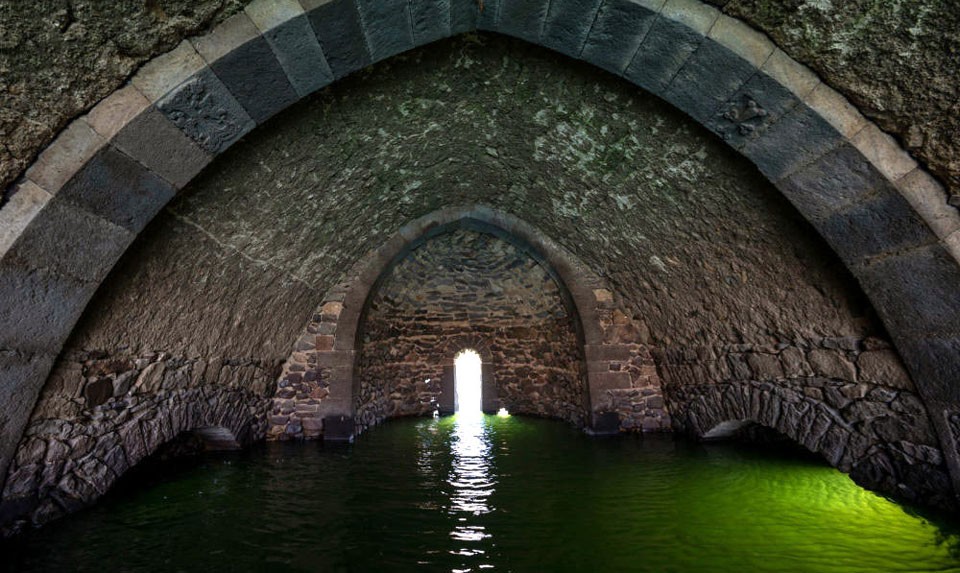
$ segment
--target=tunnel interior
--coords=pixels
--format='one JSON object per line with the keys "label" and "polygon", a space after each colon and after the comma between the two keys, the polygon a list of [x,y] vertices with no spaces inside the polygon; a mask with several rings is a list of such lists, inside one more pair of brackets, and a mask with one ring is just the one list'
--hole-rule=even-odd
{"label": "tunnel interior", "polygon": [[147,225],[101,284],[53,365],[8,469],[0,505],[0,524],[6,533],[41,524],[93,503],[130,469],[184,435],[207,449],[234,449],[259,441],[351,441],[389,419],[455,413],[464,402],[458,359],[468,350],[476,354],[478,411],[557,419],[591,434],[675,434],[706,441],[737,437],[762,442],[774,434],[812,451],[865,487],[907,502],[954,507],[953,487],[938,429],[900,355],[863,288],[834,249],[758,168],[695,119],[611,73],[505,35],[470,33],[401,53],[350,75],[268,119],[209,165]]}

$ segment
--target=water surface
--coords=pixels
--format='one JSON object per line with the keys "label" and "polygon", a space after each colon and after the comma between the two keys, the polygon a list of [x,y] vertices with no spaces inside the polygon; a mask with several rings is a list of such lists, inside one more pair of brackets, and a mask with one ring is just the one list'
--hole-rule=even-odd
{"label": "water surface", "polygon": [[0,546],[4,571],[528,571],[771,572],[837,572],[960,571],[960,537],[955,527],[934,523],[854,484],[849,478],[812,457],[733,445],[699,445],[664,437],[593,439],[562,423],[528,418],[475,417],[395,420],[365,433],[353,446],[323,447],[317,444],[269,444],[240,453],[208,455],[132,475],[95,507]]}

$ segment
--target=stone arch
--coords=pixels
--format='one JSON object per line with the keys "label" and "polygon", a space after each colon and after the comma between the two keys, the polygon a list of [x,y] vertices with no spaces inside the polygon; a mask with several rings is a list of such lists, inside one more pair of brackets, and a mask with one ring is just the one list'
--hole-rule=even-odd
{"label": "stone arch", "polygon": [[24,436],[24,447],[11,465],[8,486],[3,492],[4,515],[0,519],[0,525],[9,532],[20,529],[29,522],[36,526],[91,504],[112,487],[119,477],[178,436],[194,434],[207,450],[231,450],[251,443],[256,436],[262,435],[265,422],[252,404],[265,401],[244,390],[221,388],[192,388],[159,395],[130,395],[111,399],[90,409],[90,416],[108,419],[100,412],[119,407],[118,402],[132,403],[132,415],[120,421],[101,424],[93,435],[84,435],[82,439],[86,444],[81,458],[72,457],[63,440],[77,438],[71,435],[70,423],[62,420],[40,420],[27,427]]}
{"label": "stone arch", "polygon": [[717,134],[756,165],[819,231],[858,279],[883,320],[919,386],[944,447],[956,489],[960,490],[960,388],[956,383],[960,369],[960,215],[947,205],[944,191],[896,142],[860,115],[852,105],[754,30],[697,0],[487,0],[481,11],[475,1],[258,0],[205,36],[188,41],[145,65],[129,83],[75,121],[37,158],[0,214],[0,361],[5,382],[0,389],[0,473],[4,476],[33,404],[65,340],[100,282],[146,223],[211,160],[251,130],[302,97],[373,62],[450,35],[481,29],[512,35],[597,65],[665,99]]}
{"label": "stone arch", "polygon": [[[590,414],[589,426],[598,431],[619,432],[619,418],[609,416],[614,408],[609,394],[631,388],[631,376],[625,372],[611,372],[609,364],[628,360],[635,349],[622,343],[604,328],[605,317],[614,306],[614,294],[605,281],[558,244],[518,218],[482,205],[442,208],[407,224],[380,247],[355,264],[342,282],[327,292],[296,344],[280,375],[269,437],[274,439],[322,437],[326,440],[351,440],[354,434],[355,398],[357,391],[356,363],[358,352],[358,335],[368,301],[387,272],[414,247],[456,225],[479,226],[519,244],[535,260],[541,261],[569,298],[568,307],[575,320],[586,363],[587,393],[584,397],[584,410]],[[476,345],[478,349],[488,349],[487,342],[474,336],[446,342],[451,367],[458,344]]]}
{"label": "stone arch", "polygon": [[[953,507],[953,500],[945,497],[946,487],[930,476],[941,475],[933,468],[942,462],[938,452],[928,446],[891,443],[879,443],[870,433],[885,428],[883,420],[895,416],[912,416],[907,408],[893,413],[881,393],[869,393],[858,399],[860,410],[872,413],[859,422],[845,419],[829,401],[816,396],[840,389],[839,383],[827,381],[812,396],[767,382],[746,382],[705,385],[687,389],[682,411],[673,411],[679,426],[698,439],[713,440],[733,437],[747,425],[755,424],[774,430],[810,451],[820,455],[832,466],[849,475],[858,483],[887,492],[895,492],[904,499],[916,502],[923,500],[945,507]],[[908,423],[919,442],[935,442],[934,428],[920,415]]]}

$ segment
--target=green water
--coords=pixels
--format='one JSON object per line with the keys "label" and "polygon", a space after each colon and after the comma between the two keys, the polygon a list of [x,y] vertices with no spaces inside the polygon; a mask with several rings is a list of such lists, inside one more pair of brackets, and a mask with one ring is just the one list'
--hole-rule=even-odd
{"label": "green water", "polygon": [[95,507],[0,546],[4,571],[470,571],[829,572],[960,571],[960,538],[956,529],[932,523],[879,496],[859,488],[844,475],[808,457],[727,445],[697,445],[666,437],[592,439],[561,423],[520,417],[399,419],[367,432],[353,446],[323,447],[316,444],[272,444],[230,455],[209,455],[130,477]]}

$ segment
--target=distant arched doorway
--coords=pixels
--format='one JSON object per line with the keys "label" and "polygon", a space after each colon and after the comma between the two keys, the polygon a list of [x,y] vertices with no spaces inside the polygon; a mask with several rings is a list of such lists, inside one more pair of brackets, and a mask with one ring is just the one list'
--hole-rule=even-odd
{"label": "distant arched doorway", "polygon": [[482,363],[480,355],[475,350],[463,349],[454,359],[455,410],[458,414],[467,415],[477,414],[483,412]]}

